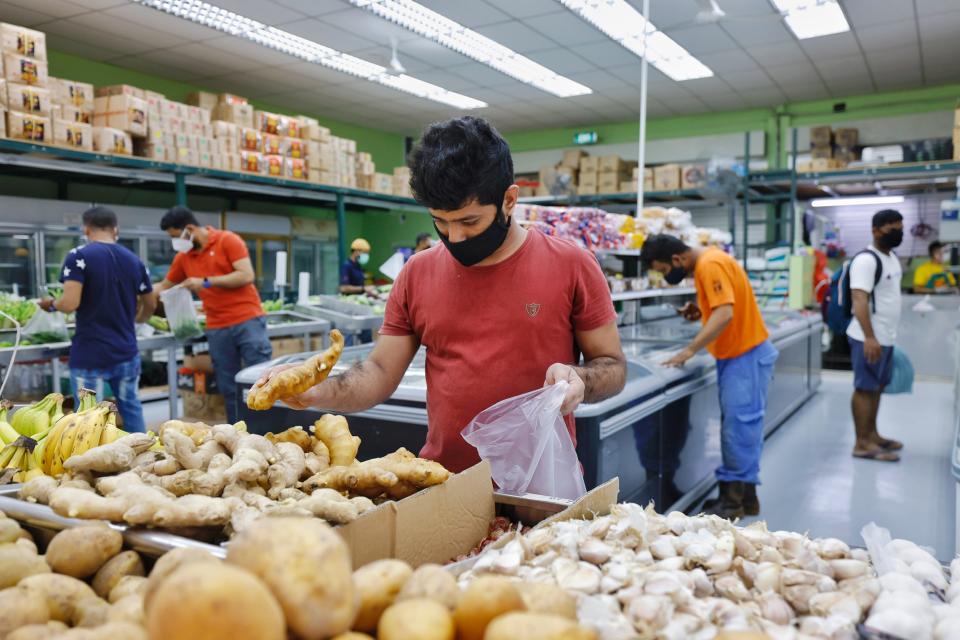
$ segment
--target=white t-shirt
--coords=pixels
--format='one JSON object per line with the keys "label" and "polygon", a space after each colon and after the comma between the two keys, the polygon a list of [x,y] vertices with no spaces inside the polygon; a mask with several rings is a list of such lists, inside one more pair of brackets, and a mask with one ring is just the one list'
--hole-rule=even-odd
{"label": "white t-shirt", "polygon": [[[893,346],[896,339],[901,310],[901,290],[902,268],[899,260],[893,252],[886,254],[871,246],[867,248],[878,256],[882,265],[882,276],[874,291],[875,272],[877,263],[870,255],[859,255],[854,258],[850,266],[849,276],[851,288],[869,293],[873,290],[876,311],[873,310],[874,304],[869,303],[871,322],[877,341],[883,346]],[[854,315],[847,329],[848,336],[861,342],[865,340],[864,331]]]}

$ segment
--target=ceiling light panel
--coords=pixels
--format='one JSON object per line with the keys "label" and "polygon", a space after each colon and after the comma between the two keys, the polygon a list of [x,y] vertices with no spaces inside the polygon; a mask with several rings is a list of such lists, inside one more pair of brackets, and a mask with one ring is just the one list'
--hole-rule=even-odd
{"label": "ceiling light panel", "polygon": [[783,16],[785,22],[798,39],[806,39],[846,32],[851,29],[839,3],[835,0],[771,0],[774,6]]}
{"label": "ceiling light panel", "polygon": [[371,12],[387,20],[481,63],[489,66],[513,78],[559,97],[570,97],[589,94],[593,91],[588,87],[558,74],[528,58],[412,0],[349,0],[353,5]]}
{"label": "ceiling light panel", "polygon": [[460,109],[473,109],[487,107],[487,103],[414,78],[408,75],[391,75],[385,67],[369,62],[277,28],[198,0],[133,0],[140,4],[217,30],[255,43],[305,61],[317,64],[401,91],[419,97],[445,104]]}
{"label": "ceiling light panel", "polygon": [[[710,77],[714,75],[709,68],[666,34],[657,30],[653,23],[647,21],[640,13],[624,0],[557,0],[562,4],[583,19],[638,56],[643,57],[645,53],[649,63],[675,81],[682,81]],[[644,53],[644,33],[649,33],[649,40]]]}

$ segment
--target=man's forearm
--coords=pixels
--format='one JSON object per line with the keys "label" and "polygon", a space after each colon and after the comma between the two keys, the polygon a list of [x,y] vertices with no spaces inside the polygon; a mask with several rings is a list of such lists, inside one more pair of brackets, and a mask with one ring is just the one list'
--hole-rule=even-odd
{"label": "man's forearm", "polygon": [[363,286],[349,285],[340,285],[340,292],[344,294],[354,294],[363,293],[365,289]]}
{"label": "man's forearm", "polygon": [[875,336],[869,311],[866,296],[862,299],[854,298],[853,303],[853,313],[861,327],[863,331],[865,339],[875,339]]}
{"label": "man's forearm", "polygon": [[250,284],[253,280],[250,275],[241,271],[234,271],[228,274],[209,277],[208,279],[212,286],[229,289],[238,288]]}
{"label": "man's forearm", "polygon": [[387,400],[395,390],[385,383],[379,365],[368,360],[356,364],[339,376],[329,378],[312,390],[311,404],[314,408],[345,413],[351,413],[366,410]]}
{"label": "man's forearm", "polygon": [[717,339],[727,326],[732,319],[732,316],[714,312],[707,321],[695,337],[687,347],[691,352],[696,353]]}
{"label": "man's forearm", "polygon": [[574,368],[584,383],[584,402],[591,403],[599,402],[615,395],[623,389],[626,376],[626,362],[622,359],[604,356],[593,359],[581,366]]}

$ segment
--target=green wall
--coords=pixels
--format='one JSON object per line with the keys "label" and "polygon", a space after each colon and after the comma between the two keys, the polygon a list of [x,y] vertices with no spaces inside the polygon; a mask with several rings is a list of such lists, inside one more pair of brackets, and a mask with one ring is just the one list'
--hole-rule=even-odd
{"label": "green wall", "polygon": [[[128,84],[163,94],[171,100],[185,101],[189,93],[207,88],[83,58],[52,50],[48,54],[51,75],[99,85]],[[332,120],[316,113],[304,113],[317,118],[324,126],[329,127],[334,135],[357,140],[359,150],[369,152],[382,171],[391,174],[393,167],[404,165],[404,136]],[[259,109],[291,115],[304,112],[295,112],[287,108],[252,99],[250,103]]]}

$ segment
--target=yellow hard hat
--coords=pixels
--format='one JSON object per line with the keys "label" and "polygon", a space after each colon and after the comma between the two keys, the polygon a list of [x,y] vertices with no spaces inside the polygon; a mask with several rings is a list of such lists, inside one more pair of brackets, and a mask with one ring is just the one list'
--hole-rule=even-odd
{"label": "yellow hard hat", "polygon": [[369,253],[371,250],[371,246],[368,241],[362,238],[356,238],[352,243],[350,247],[352,251],[358,251],[365,252]]}

